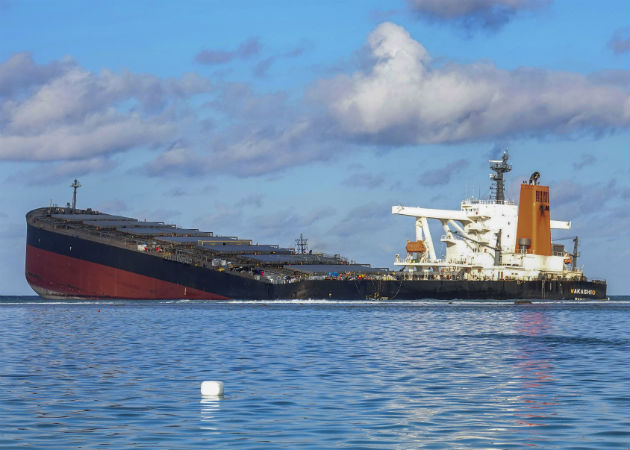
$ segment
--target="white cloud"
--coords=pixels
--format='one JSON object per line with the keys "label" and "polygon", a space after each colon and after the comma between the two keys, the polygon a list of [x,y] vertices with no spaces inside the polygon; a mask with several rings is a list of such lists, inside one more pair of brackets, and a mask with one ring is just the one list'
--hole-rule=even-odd
{"label": "white cloud", "polygon": [[[289,167],[306,164],[313,161],[326,160],[340,150],[327,134],[327,125],[318,122],[316,118],[301,113],[296,109],[293,116],[282,117],[272,114],[265,116],[250,117],[248,112],[231,112],[225,121],[228,125],[222,128],[203,132],[197,136],[195,142],[175,146],[156,156],[147,166],[147,173],[156,177],[171,174],[228,173],[238,176],[254,176],[280,171]],[[270,111],[275,107],[270,104]]]}
{"label": "white cloud", "polygon": [[[340,75],[314,83],[305,99],[295,98],[284,91],[257,93],[246,83],[224,83],[213,85],[193,73],[169,80],[146,74],[108,71],[90,72],[69,58],[47,64],[36,64],[28,53],[17,54],[0,64],[0,160],[45,161],[101,161],[116,153],[142,148],[163,149],[145,168],[149,175],[224,173],[240,176],[262,175],[315,161],[325,161],[369,143],[389,147],[556,135],[573,137],[585,133],[599,134],[626,128],[630,113],[626,73],[610,72],[585,75],[528,68],[505,71],[486,61],[466,65],[436,63],[423,45],[413,39],[405,29],[391,22],[379,25],[368,37],[369,65],[361,65],[353,75]],[[188,101],[196,94],[204,94],[204,103]]]}
{"label": "white cloud", "polygon": [[23,52],[21,53],[15,53],[4,62],[0,63],[0,97],[5,97],[10,96],[31,87],[43,84],[45,81],[61,74],[75,63],[71,59],[65,58],[60,61],[55,61],[48,64],[37,64],[29,53]]}
{"label": "white cloud", "polygon": [[170,138],[174,130],[172,124],[155,120],[147,120],[136,114],[127,115],[119,114],[112,110],[94,113],[77,123],[61,124],[56,127],[47,126],[39,129],[34,129],[27,134],[0,135],[0,159],[19,160],[56,160],[90,158],[97,155],[103,155],[127,150],[136,146],[149,146],[159,144]]}
{"label": "white cloud", "polygon": [[238,126],[231,130],[233,140],[218,147],[215,157],[219,166],[223,166],[240,175],[258,175],[282,169],[288,166],[298,165],[320,158],[322,154],[312,153],[306,146],[312,139],[312,122],[306,118],[292,123],[275,125],[272,121],[260,123],[251,128]]}
{"label": "white cloud", "polygon": [[212,100],[205,104],[211,126],[187,137],[187,143],[165,150],[146,167],[150,175],[214,173],[228,173],[239,176],[261,175],[312,162],[329,160],[342,152],[356,151],[359,145],[372,144],[390,147],[410,145],[454,143],[470,141],[492,141],[522,137],[569,136],[590,133],[595,135],[624,128],[630,115],[626,78],[612,72],[589,75],[525,68],[509,71],[499,69],[487,61],[465,65],[436,63],[422,44],[414,40],[405,29],[392,23],[384,23],[375,29],[368,37],[370,65],[350,75],[341,75],[315,83],[307,93],[306,100],[298,101],[284,92],[257,93],[246,83],[223,83],[215,87]]}
{"label": "white cloud", "polygon": [[70,59],[44,65],[37,65],[29,54],[22,53],[13,56],[0,65],[0,159],[19,160],[43,160],[82,159],[124,151],[135,147],[160,145],[173,137],[177,127],[172,109],[179,100],[210,89],[209,83],[193,74],[186,75],[178,79],[162,79],[149,75],[139,75],[128,72],[116,73],[106,70],[98,74],[85,70]]}
{"label": "white cloud", "polygon": [[625,127],[630,116],[630,103],[627,86],[616,82],[613,77],[589,77],[579,74],[524,68],[511,71],[502,70],[487,62],[479,62],[464,66],[456,64],[440,65],[433,63],[426,49],[411,37],[405,29],[392,23],[383,23],[370,34],[368,42],[374,62],[370,70],[356,72],[351,76],[341,75],[332,79],[320,81],[310,93],[313,99],[323,102],[347,139],[391,145],[446,143],[491,139],[509,136],[571,135],[578,133],[600,133]]}
{"label": "white cloud", "polygon": [[189,175],[198,174],[205,172],[208,161],[199,156],[194,150],[188,146],[180,144],[178,141],[168,149],[161,153],[149,163],[146,168],[146,172],[150,175],[161,175],[169,173],[185,173]]}

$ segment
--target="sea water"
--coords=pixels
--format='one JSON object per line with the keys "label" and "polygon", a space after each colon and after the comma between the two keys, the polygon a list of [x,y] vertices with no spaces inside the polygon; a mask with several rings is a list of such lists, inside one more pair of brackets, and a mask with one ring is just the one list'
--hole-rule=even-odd
{"label": "sea water", "polygon": [[[0,449],[139,449],[617,449],[630,448],[630,303],[627,297],[615,301],[582,303],[560,302],[517,304],[510,302],[331,302],[204,302],[200,301],[146,302],[49,302],[34,298],[5,298],[0,301]],[[223,397],[201,397],[200,385],[203,380],[224,381],[225,392]]]}

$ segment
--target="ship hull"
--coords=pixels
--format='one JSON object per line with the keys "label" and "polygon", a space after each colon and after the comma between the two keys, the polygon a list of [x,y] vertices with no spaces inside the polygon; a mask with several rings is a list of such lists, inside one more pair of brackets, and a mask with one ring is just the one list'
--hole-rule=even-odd
{"label": "ship hull", "polygon": [[243,276],[227,271],[213,270],[79,237],[40,228],[27,224],[26,279],[36,293],[45,298],[112,299],[258,299],[262,300],[283,299],[343,299],[350,300],[385,299],[606,299],[606,283],[592,281],[516,281],[512,280],[492,281],[436,280],[337,280],[333,279],[307,280],[284,284],[276,284]]}

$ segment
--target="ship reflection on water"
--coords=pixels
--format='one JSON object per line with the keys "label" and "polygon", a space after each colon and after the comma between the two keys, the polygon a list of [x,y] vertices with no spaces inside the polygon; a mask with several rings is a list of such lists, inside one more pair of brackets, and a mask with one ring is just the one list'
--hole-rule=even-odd
{"label": "ship reflection on water", "polygon": [[523,313],[517,328],[518,335],[524,337],[517,340],[515,357],[517,361],[515,365],[516,375],[520,381],[519,385],[521,392],[516,399],[519,406],[516,410],[518,424],[532,427],[548,425],[545,420],[551,416],[556,415],[555,408],[558,404],[557,396],[553,387],[555,380],[553,376],[553,356],[545,337],[549,335],[550,329],[550,318],[540,311],[528,311]]}

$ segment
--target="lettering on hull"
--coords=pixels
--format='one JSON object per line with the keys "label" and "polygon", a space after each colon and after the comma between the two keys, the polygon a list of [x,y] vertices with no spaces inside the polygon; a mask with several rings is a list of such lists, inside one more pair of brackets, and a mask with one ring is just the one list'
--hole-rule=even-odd
{"label": "lettering on hull", "polygon": [[596,296],[597,294],[596,290],[589,289],[575,288],[571,288],[570,290],[571,294],[583,295],[587,295]]}

